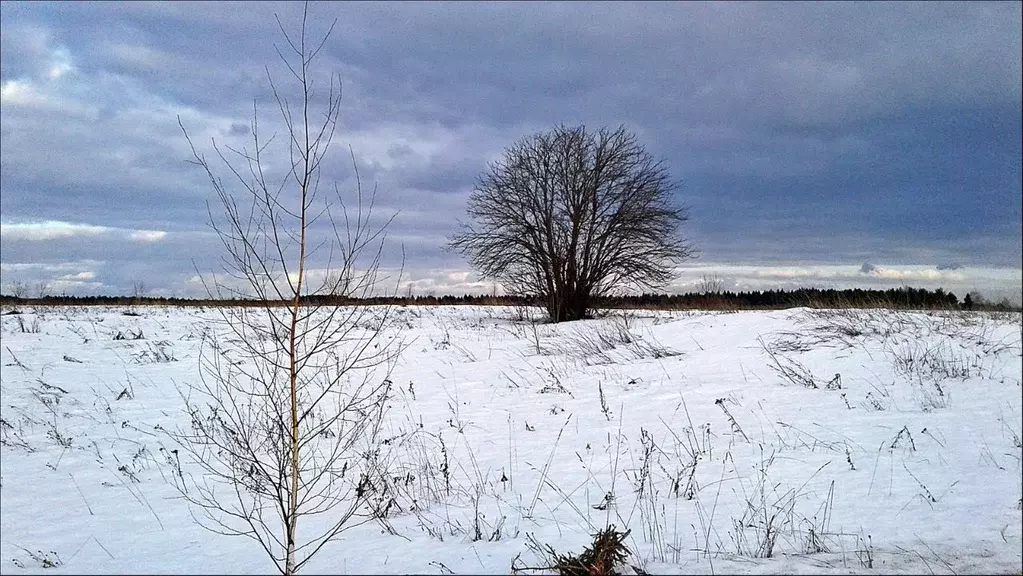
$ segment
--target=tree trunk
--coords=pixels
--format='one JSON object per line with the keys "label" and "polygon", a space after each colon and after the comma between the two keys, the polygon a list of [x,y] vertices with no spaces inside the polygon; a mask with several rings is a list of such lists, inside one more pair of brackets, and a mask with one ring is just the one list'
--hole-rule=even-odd
{"label": "tree trunk", "polygon": [[572,296],[566,304],[567,312],[567,320],[581,320],[586,318],[589,305],[589,294],[575,293]]}
{"label": "tree trunk", "polygon": [[549,297],[546,308],[550,319],[555,323],[586,319],[590,301],[590,295],[564,290]]}
{"label": "tree trunk", "polygon": [[284,576],[294,576],[296,572],[295,551],[295,527],[293,523],[288,530],[287,555]]}

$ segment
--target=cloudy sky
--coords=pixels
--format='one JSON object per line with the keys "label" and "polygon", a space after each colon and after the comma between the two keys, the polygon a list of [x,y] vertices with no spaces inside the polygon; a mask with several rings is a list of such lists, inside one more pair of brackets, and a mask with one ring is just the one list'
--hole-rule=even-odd
{"label": "cloudy sky", "polygon": [[[404,245],[407,277],[419,294],[490,291],[459,256],[441,249],[463,215],[476,176],[517,139],[560,123],[592,127],[626,125],[682,184],[678,199],[691,209],[685,233],[700,250],[669,290],[691,290],[704,275],[719,277],[728,288],[923,286],[1020,300],[1021,274],[1021,3],[962,3],[360,3],[311,3],[310,35],[322,35],[335,17],[338,22],[314,69],[322,77],[334,70],[344,83],[341,123],[324,173],[344,190],[354,190],[353,152],[365,186],[376,186],[378,214],[398,213],[389,230],[384,266],[397,266]],[[301,23],[301,3],[80,3],[2,2],[0,53],[0,268],[5,292],[14,283],[47,283],[52,293],[125,294],[140,280],[151,294],[193,296],[203,293],[195,274],[219,269],[222,249],[208,226],[206,201],[215,197],[203,174],[192,164],[178,117],[200,149],[212,154],[210,140],[244,147],[256,102],[263,127],[276,125],[265,68],[284,84],[287,75],[273,48],[283,42],[274,14],[292,31]]]}

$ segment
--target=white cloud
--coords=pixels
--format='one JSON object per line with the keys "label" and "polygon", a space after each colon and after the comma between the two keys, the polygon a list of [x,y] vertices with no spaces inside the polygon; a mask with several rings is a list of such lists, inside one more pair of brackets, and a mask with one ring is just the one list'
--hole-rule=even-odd
{"label": "white cloud", "polygon": [[114,42],[107,46],[107,50],[116,62],[133,67],[149,70],[158,70],[172,64],[178,65],[178,62],[172,62],[172,57],[165,52],[145,45]]}
{"label": "white cloud", "polygon": [[85,268],[96,268],[104,266],[105,262],[94,260],[82,260],[73,262],[41,263],[32,262],[24,263],[8,263],[4,262],[0,263],[0,271],[5,273],[38,272],[72,274]]}
{"label": "white cloud", "polygon": [[[960,282],[967,279],[963,269],[955,270],[938,270],[933,267],[924,265],[900,265],[887,267],[865,264],[860,266],[838,265],[740,265],[704,263],[683,266],[683,276],[688,276],[692,272],[742,278],[752,282],[759,280],[767,282],[774,281],[793,281],[818,280],[856,283],[886,281]],[[978,268],[974,272],[982,270]]]}
{"label": "white cloud", "polygon": [[470,274],[469,272],[464,272],[460,271],[458,272],[452,272],[447,274],[446,277],[447,281],[453,283],[457,284],[461,284],[465,283],[469,280]]}
{"label": "white cloud", "polygon": [[79,261],[45,263],[33,262],[11,263],[0,263],[0,270],[3,276],[3,284],[0,288],[4,293],[12,293],[16,286],[44,286],[46,294],[97,294],[105,285],[99,278],[97,271],[104,266],[105,262],[93,260],[81,260]]}
{"label": "white cloud", "polygon": [[73,279],[58,279],[47,284],[47,294],[94,294],[104,287],[103,282],[93,281],[84,281]]}
{"label": "white cloud", "polygon": [[899,269],[877,268],[872,273],[873,275],[890,280],[907,281],[962,281],[965,277],[962,273],[942,270],[928,269]]}
{"label": "white cloud", "polygon": [[96,279],[96,273],[92,271],[84,271],[74,274],[70,274],[59,277],[57,281],[67,281],[71,282],[76,281],[90,281]]}
{"label": "white cloud", "polygon": [[167,236],[167,232],[163,231],[143,230],[139,230],[131,233],[129,237],[134,241],[148,243],[160,241]]}
{"label": "white cloud", "polygon": [[6,240],[41,241],[61,240],[79,237],[101,237],[124,238],[137,242],[151,243],[159,241],[167,237],[167,232],[156,230],[137,230],[52,220],[35,222],[0,223],[0,237]]}
{"label": "white cloud", "polygon": [[63,239],[82,236],[100,236],[110,233],[113,229],[108,227],[51,220],[38,222],[16,223],[0,223],[0,236],[8,240],[17,240],[40,241]]}
{"label": "white cloud", "polygon": [[49,68],[47,71],[47,77],[51,80],[58,80],[67,74],[73,72],[74,70],[69,53],[65,48],[59,48],[53,51]]}
{"label": "white cloud", "polygon": [[5,81],[0,87],[0,102],[5,106],[16,106],[41,108],[46,107],[49,103],[48,98],[36,90],[32,82],[25,80],[16,80]]}
{"label": "white cloud", "polygon": [[478,295],[491,293],[494,289],[495,283],[492,281],[480,279],[476,273],[463,270],[451,269],[407,269],[397,294],[406,295],[411,285],[412,296],[418,296],[435,295],[433,296],[472,294]]}
{"label": "white cloud", "polygon": [[1023,270],[1016,268],[999,268],[961,267],[955,270],[938,270],[928,265],[873,265],[869,272],[863,272],[863,265],[737,265],[707,262],[689,264],[681,269],[679,278],[666,288],[667,292],[685,292],[699,290],[703,276],[715,276],[722,281],[726,289],[740,291],[782,289],[789,290],[803,287],[843,289],[847,288],[886,289],[907,286],[931,289],[941,288],[955,293],[961,298],[970,291],[977,290],[996,300],[1006,297],[1015,302],[1023,301]]}
{"label": "white cloud", "polygon": [[50,49],[46,48],[40,49],[45,55],[40,63],[41,69],[30,75],[5,81],[0,87],[0,100],[6,106],[53,110],[61,109],[68,104],[55,93],[60,80],[75,70],[68,50],[62,47]]}

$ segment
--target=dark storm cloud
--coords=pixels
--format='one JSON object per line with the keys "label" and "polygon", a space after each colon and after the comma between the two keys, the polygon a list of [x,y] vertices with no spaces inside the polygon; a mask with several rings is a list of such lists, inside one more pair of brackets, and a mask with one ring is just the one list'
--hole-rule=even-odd
{"label": "dark storm cloud", "polygon": [[[463,261],[439,248],[452,232],[477,175],[513,141],[554,124],[625,125],[683,181],[680,199],[690,206],[689,232],[706,262],[775,263],[943,262],[1018,268],[1021,257],[1021,7],[1014,3],[314,3],[310,7],[314,35],[339,18],[316,72],[339,72],[344,84],[342,124],[324,173],[346,191],[355,190],[350,145],[365,187],[377,186],[380,213],[399,212],[390,236],[430,270],[467,269]],[[100,262],[123,256],[169,286],[192,272],[167,246],[200,255],[218,249],[205,228],[209,185],[187,160],[190,154],[177,123],[179,115],[197,146],[210,155],[210,138],[240,147],[250,142],[253,101],[269,116],[260,122],[265,135],[278,131],[266,69],[281,83],[287,79],[272,45],[284,46],[273,13],[292,31],[301,17],[301,3],[131,3],[3,3],[0,72],[2,87],[2,211],[4,223],[55,221],[121,229],[166,231],[159,253],[119,249],[102,236],[73,247],[77,259]],[[5,265],[49,261],[68,247],[21,238],[3,239]]]}

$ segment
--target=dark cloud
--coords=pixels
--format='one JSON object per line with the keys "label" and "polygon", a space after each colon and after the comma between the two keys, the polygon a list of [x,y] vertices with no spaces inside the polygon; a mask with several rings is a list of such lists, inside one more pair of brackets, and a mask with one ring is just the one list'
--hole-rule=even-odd
{"label": "dark cloud", "polygon": [[956,263],[943,263],[936,266],[936,270],[958,270],[964,267],[960,264]]}
{"label": "dark cloud", "polygon": [[[1021,62],[1020,3],[651,3],[628,4],[542,3],[311,3],[314,36],[339,18],[314,75],[336,70],[343,82],[342,122],[323,174],[347,194],[355,191],[353,152],[365,187],[376,188],[380,214],[399,212],[390,236],[430,270],[466,269],[464,261],[440,248],[460,217],[476,176],[514,140],[554,124],[625,125],[683,181],[679,199],[691,207],[688,229],[706,261],[760,263],[953,262],[1018,269],[1023,253]],[[290,29],[301,19],[302,3],[0,3],[5,30],[0,40],[2,214],[4,221],[50,220],[124,229],[168,231],[161,245],[123,251],[100,237],[69,246],[3,238],[3,264],[49,262],[63,251],[89,261],[121,261],[126,270],[150,270],[153,285],[178,283],[193,270],[174,254],[217,254],[206,226],[210,186],[193,165],[178,123],[179,116],[198,148],[212,156],[211,138],[225,145],[252,147],[252,103],[258,104],[262,137],[283,133],[266,77],[269,72],[292,103],[296,100],[273,48],[282,45],[274,14]],[[286,151],[276,150],[267,172],[278,178],[286,172]],[[314,103],[321,104],[327,86],[321,80]]]}
{"label": "dark cloud", "polygon": [[228,133],[229,136],[247,136],[250,130],[249,125],[240,122],[236,122],[231,124]]}
{"label": "dark cloud", "polygon": [[876,266],[872,264],[865,262],[860,268],[860,274],[870,274],[876,270]]}

